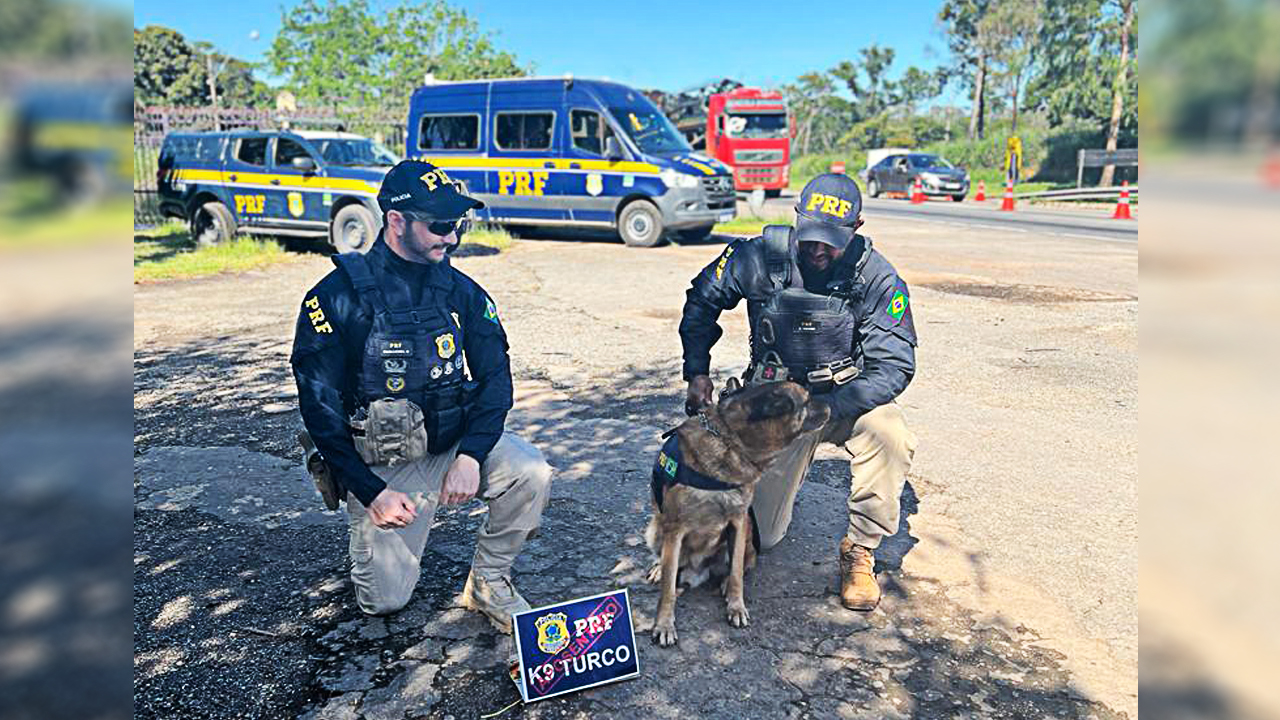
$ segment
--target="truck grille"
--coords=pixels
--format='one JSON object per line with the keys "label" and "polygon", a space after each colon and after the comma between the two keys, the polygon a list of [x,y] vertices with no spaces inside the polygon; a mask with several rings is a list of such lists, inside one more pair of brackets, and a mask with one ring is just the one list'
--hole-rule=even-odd
{"label": "truck grille", "polygon": [[732,178],[726,175],[717,175],[715,176],[701,178],[703,189],[705,193],[708,207],[714,209],[735,208],[736,198]]}
{"label": "truck grille", "polygon": [[781,162],[783,158],[783,150],[740,150],[734,152],[734,163],[768,163]]}

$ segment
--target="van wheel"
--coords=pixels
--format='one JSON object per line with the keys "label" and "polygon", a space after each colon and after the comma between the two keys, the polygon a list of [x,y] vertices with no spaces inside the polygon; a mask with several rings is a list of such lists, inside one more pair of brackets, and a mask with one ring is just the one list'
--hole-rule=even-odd
{"label": "van wheel", "polygon": [[678,234],[682,241],[693,242],[703,240],[711,234],[714,225],[708,225],[699,227],[691,228],[678,231]]}
{"label": "van wheel", "polygon": [[192,239],[200,246],[208,246],[230,242],[236,233],[236,224],[235,219],[230,210],[223,204],[217,201],[210,201],[197,208],[192,214],[190,222],[190,231]]}
{"label": "van wheel", "polygon": [[660,213],[652,203],[642,200],[632,202],[624,208],[619,217],[619,234],[626,245],[632,247],[654,247],[662,241],[663,228]]}
{"label": "van wheel", "polygon": [[330,233],[330,243],[338,253],[367,252],[377,237],[376,222],[372,212],[361,204],[353,204],[342,208],[335,216],[331,224]]}
{"label": "van wheel", "polygon": [[867,184],[867,194],[873,198],[877,198],[881,193],[878,181],[874,178],[869,178]]}

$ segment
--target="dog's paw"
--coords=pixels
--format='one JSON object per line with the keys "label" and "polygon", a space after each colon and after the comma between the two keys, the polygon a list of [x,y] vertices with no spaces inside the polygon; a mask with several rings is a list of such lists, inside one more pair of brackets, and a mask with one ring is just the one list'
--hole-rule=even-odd
{"label": "dog's paw", "polygon": [[662,576],[661,561],[655,561],[648,571],[647,578],[647,582],[651,584],[656,584],[660,582]]}
{"label": "dog's paw", "polygon": [[674,621],[668,622],[659,622],[655,623],[652,634],[654,642],[663,647],[667,647],[677,643],[678,639]]}
{"label": "dog's paw", "polygon": [[749,626],[749,612],[744,604],[736,606],[732,605],[727,607],[727,617],[729,622],[732,626],[741,628]]}

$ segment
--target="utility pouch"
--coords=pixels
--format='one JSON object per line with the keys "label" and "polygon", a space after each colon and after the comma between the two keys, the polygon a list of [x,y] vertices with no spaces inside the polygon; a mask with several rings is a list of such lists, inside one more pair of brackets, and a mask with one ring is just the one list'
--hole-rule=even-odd
{"label": "utility pouch", "polygon": [[779,382],[788,380],[790,375],[789,370],[775,351],[767,351],[760,361],[751,367],[746,384],[755,384],[767,382]]}
{"label": "utility pouch", "polygon": [[390,466],[418,460],[426,456],[428,449],[428,432],[424,425],[424,416],[421,408],[410,400],[383,398],[370,403],[367,409],[357,413],[349,422],[355,447],[368,466]]}

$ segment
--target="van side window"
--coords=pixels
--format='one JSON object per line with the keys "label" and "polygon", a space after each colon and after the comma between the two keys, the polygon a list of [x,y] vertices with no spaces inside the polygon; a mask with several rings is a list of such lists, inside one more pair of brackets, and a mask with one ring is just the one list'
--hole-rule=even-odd
{"label": "van side window", "polygon": [[605,139],[613,135],[612,129],[599,113],[588,110],[572,110],[570,117],[571,133],[573,145],[579,149],[598,155],[603,155]]}
{"label": "van side window", "polygon": [[236,157],[239,161],[252,165],[265,166],[266,164],[268,138],[263,137],[261,138],[248,138],[240,140],[237,150]]}
{"label": "van side window", "polygon": [[433,115],[421,117],[418,144],[419,149],[438,150],[479,150],[479,117],[475,115]]}
{"label": "van side window", "polygon": [[554,120],[554,112],[503,112],[497,114],[495,140],[498,147],[505,150],[542,150],[551,148],[552,131]]}
{"label": "van side window", "polygon": [[277,139],[276,143],[275,162],[276,166],[289,166],[294,158],[300,157],[309,158],[310,154],[302,145],[290,139],[281,137]]}

